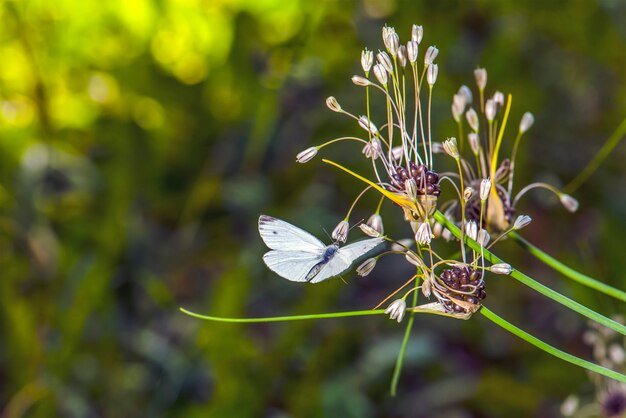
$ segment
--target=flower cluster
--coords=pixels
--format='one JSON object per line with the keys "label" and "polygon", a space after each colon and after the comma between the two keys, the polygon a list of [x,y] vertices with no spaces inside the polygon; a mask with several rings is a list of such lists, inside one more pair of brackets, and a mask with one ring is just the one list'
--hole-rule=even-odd
{"label": "flower cluster", "polygon": [[[420,60],[424,32],[422,26],[413,25],[408,40],[403,44],[394,28],[385,26],[382,31],[384,49],[376,52],[364,49],[361,55],[362,74],[352,76],[352,83],[364,89],[365,104],[362,114],[351,113],[343,108],[335,97],[329,97],[325,103],[331,110],[353,119],[361,130],[362,135],[340,137],[302,151],[296,158],[298,163],[310,162],[322,148],[340,141],[360,142],[362,153],[371,167],[371,176],[358,174],[332,161],[323,160],[365,182],[365,186],[333,233],[333,239],[345,242],[348,235],[351,212],[366,191],[374,189],[382,195],[378,207],[361,229],[369,236],[382,236],[384,232],[381,205],[386,199],[401,208],[403,218],[411,228],[413,239],[409,242],[385,237],[391,243],[390,250],[367,260],[356,269],[359,276],[366,276],[375,268],[378,258],[390,254],[402,254],[416,269],[415,275],[380,304],[385,303],[404,288],[410,286],[403,297],[393,301],[386,311],[394,319],[401,321],[407,308],[406,299],[412,293],[416,302],[418,290],[427,298],[433,298],[435,302],[409,308],[461,318],[465,318],[477,311],[486,295],[484,278],[486,270],[496,274],[510,274],[511,267],[504,263],[486,266],[482,253],[508,234],[527,225],[532,220],[526,215],[516,216],[516,204],[523,195],[533,188],[542,187],[555,192],[567,210],[576,211],[577,203],[572,197],[545,183],[532,183],[513,195],[515,160],[521,139],[534,123],[532,114],[524,113],[512,145],[510,158],[500,159],[512,100],[499,91],[487,94],[487,71],[481,68],[474,70],[478,99],[468,86],[461,86],[453,97],[451,111],[458,128],[458,137],[437,141],[431,126],[431,102],[439,71],[436,62],[439,51],[435,46],[428,46]],[[444,214],[446,223],[460,228],[460,257],[446,258],[438,253],[433,240],[440,237],[448,241],[454,239],[450,229],[433,219],[438,207]],[[435,171],[435,153],[444,158],[451,157],[457,169],[451,172]],[[386,111],[382,118],[371,115],[371,101],[384,99]],[[443,186],[449,186],[455,197],[444,202],[439,202]],[[466,248],[467,239],[479,244],[480,251]]]}

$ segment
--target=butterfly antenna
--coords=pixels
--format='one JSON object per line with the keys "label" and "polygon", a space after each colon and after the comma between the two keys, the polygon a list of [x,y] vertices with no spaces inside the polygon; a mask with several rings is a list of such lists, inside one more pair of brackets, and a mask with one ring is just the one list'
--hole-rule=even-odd
{"label": "butterfly antenna", "polygon": [[327,231],[324,227],[320,225],[321,229],[322,229],[329,239],[330,241],[334,241],[330,234]]}
{"label": "butterfly antenna", "polygon": [[342,281],[344,284],[348,285],[348,284],[344,278],[342,278],[344,277],[340,275],[339,277]]}

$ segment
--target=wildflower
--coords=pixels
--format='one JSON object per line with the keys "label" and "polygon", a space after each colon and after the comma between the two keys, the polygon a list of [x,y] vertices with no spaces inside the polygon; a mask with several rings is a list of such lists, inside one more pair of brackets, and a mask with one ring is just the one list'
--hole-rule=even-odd
{"label": "wildflower", "polygon": [[397,147],[393,147],[391,151],[392,158],[395,160],[399,160],[402,158],[404,151],[403,147],[401,146],[395,146]]}
{"label": "wildflower", "polygon": [[440,154],[444,152],[444,150],[442,144],[439,142],[433,142],[432,145],[432,153],[435,154]]}
{"label": "wildflower", "polygon": [[382,217],[377,213],[371,215],[367,222],[367,225],[377,232],[379,233],[377,234],[383,235],[384,233],[384,229]]}
{"label": "wildflower", "polygon": [[364,115],[361,115],[358,121],[360,127],[361,126],[362,128],[370,133],[375,136],[378,134],[378,130],[374,124]]}
{"label": "wildflower", "polygon": [[384,67],[380,64],[376,64],[373,69],[374,73],[374,74],[379,82],[384,86],[386,86],[388,82],[388,76],[386,71]]}
{"label": "wildflower", "polygon": [[471,91],[468,86],[464,85],[462,85],[459,89],[457,93],[463,96],[467,105],[471,104],[473,100],[473,95]]}
{"label": "wildflower", "polygon": [[497,90],[495,94],[494,92],[493,100],[496,105],[502,107],[504,104],[504,96],[502,92],[498,91]]}
{"label": "wildflower", "polygon": [[445,308],[447,312],[466,313],[475,312],[479,306],[481,301],[486,297],[485,286],[481,272],[464,265],[460,265],[449,269],[443,270],[440,276],[441,283],[437,281],[434,281],[432,291],[434,295]]}
{"label": "wildflower", "polygon": [[468,141],[470,145],[472,151],[476,156],[478,153],[480,148],[479,141],[479,137],[477,133],[472,132],[468,134]]}
{"label": "wildflower", "polygon": [[355,85],[362,86],[367,86],[371,84],[371,82],[365,78],[357,75],[354,75],[351,80]]}
{"label": "wildflower", "polygon": [[318,152],[318,148],[316,147],[310,147],[302,151],[296,155],[296,161],[299,163],[305,163],[309,161],[314,158],[317,154]]}
{"label": "wildflower", "polygon": [[387,50],[392,51],[393,47],[392,43],[394,42],[394,34],[396,38],[397,34],[394,27],[389,27],[385,25],[382,30],[382,36],[383,42]]}
{"label": "wildflower", "polygon": [[601,401],[602,413],[603,416],[611,418],[615,418],[622,417],[626,411],[626,393],[623,387],[617,387],[619,388],[608,389],[604,395]]}
{"label": "wildflower", "polygon": [[372,138],[363,148],[362,152],[366,158],[370,158],[377,159],[382,155],[382,146],[378,138]]}
{"label": "wildflower", "polygon": [[392,56],[397,56],[400,47],[399,42],[399,38],[398,34],[394,30],[392,34],[389,35],[389,47],[388,49]]}
{"label": "wildflower", "polygon": [[472,196],[474,192],[473,188],[469,187],[466,187],[463,194],[463,197],[466,202],[469,201]]}
{"label": "wildflower", "polygon": [[479,232],[476,240],[482,247],[486,247],[490,240],[490,236],[488,232],[484,229],[481,228]]}
{"label": "wildflower", "polygon": [[357,267],[356,272],[359,276],[364,277],[370,274],[371,272],[375,267],[377,262],[376,258],[370,258],[366,260],[363,263]]}
{"label": "wildflower", "polygon": [[390,304],[385,311],[385,313],[390,315],[390,319],[395,320],[399,323],[401,322],[405,314],[406,308],[406,302],[402,299],[397,299]]}
{"label": "wildflower", "polygon": [[410,178],[406,180],[405,181],[405,190],[408,196],[412,198],[416,198],[417,196],[417,184],[415,180],[416,179]]}
{"label": "wildflower", "polygon": [[407,42],[407,47],[406,45],[408,59],[411,63],[415,63],[417,61],[418,55],[418,42],[412,40]]}
{"label": "wildflower", "polygon": [[533,114],[529,112],[525,112],[522,117],[519,127],[520,134],[524,133],[530,129],[534,123],[534,118]]}
{"label": "wildflower", "polygon": [[418,43],[416,44],[420,44],[423,37],[423,28],[420,24],[419,26],[414,24],[412,27],[411,38],[412,41]]}
{"label": "wildflower", "polygon": [[490,122],[494,120],[495,119],[496,111],[496,104],[494,100],[492,99],[488,99],[485,105],[485,115],[488,121]]}
{"label": "wildflower", "polygon": [[460,122],[461,118],[462,113],[463,114],[465,107],[466,103],[465,102],[465,97],[459,94],[455,94],[453,97],[452,108],[452,113],[453,117],[456,122]]}
{"label": "wildflower", "polygon": [[369,225],[368,224],[360,223],[359,227],[365,234],[371,237],[379,237],[381,234],[376,230]]}
{"label": "wildflower", "polygon": [[480,189],[480,200],[485,202],[488,198],[491,188],[491,181],[488,177],[487,179],[483,179],[481,182]]}
{"label": "wildflower", "polygon": [[373,52],[368,50],[366,48],[362,51],[361,56],[361,65],[366,75],[367,74],[368,74],[372,66],[373,62]]}
{"label": "wildflower", "polygon": [[579,205],[578,201],[574,198],[567,194],[563,193],[559,195],[560,203],[564,206],[566,210],[572,213],[577,211]]}
{"label": "wildflower", "polygon": [[531,216],[525,215],[521,215],[516,218],[513,227],[514,230],[518,230],[523,228],[529,224],[532,220]]}
{"label": "wildflower", "polygon": [[569,395],[562,404],[560,408],[561,414],[566,417],[573,416],[578,409],[580,400],[577,396],[573,395]]}
{"label": "wildflower", "polygon": [[491,272],[496,274],[503,275],[508,275],[512,272],[512,268],[509,264],[505,263],[496,263],[498,264],[493,264],[489,269]]}
{"label": "wildflower", "polygon": [[332,237],[335,241],[345,243],[346,241],[349,230],[349,225],[348,221],[344,219],[340,222],[337,225],[333,231],[331,235]]}
{"label": "wildflower", "polygon": [[475,221],[471,220],[472,221],[467,222],[465,226],[465,231],[467,236],[473,240],[476,241],[478,232],[477,224]]}
{"label": "wildflower", "polygon": [[421,222],[418,227],[417,231],[415,235],[416,242],[421,245],[425,245],[430,243],[433,236],[430,224],[427,222]]}
{"label": "wildflower", "polygon": [[446,153],[452,157],[456,159],[459,159],[460,155],[457,146],[457,142],[456,138],[452,137],[447,139],[447,140],[443,142],[443,148]]}
{"label": "wildflower", "polygon": [[326,100],[327,107],[331,110],[335,112],[340,112],[343,110],[342,109],[335,97],[331,96],[329,96]]}
{"label": "wildflower", "polygon": [[427,81],[430,87],[432,87],[435,83],[437,79],[438,71],[438,65],[436,64],[431,64],[433,65],[429,65],[427,72]]}
{"label": "wildflower", "polygon": [[487,82],[487,71],[483,68],[478,68],[474,70],[474,72],[475,77],[477,86],[478,86],[479,90],[484,90],[486,86]]}
{"label": "wildflower", "polygon": [[439,51],[436,47],[432,46],[429,46],[427,50],[424,60],[425,65],[429,66],[433,63],[439,52]]}
{"label": "wildflower", "polygon": [[393,64],[390,57],[389,56],[386,52],[382,51],[380,51],[377,55],[377,60],[389,74],[393,74]]}
{"label": "wildflower", "polygon": [[401,45],[398,50],[397,56],[399,62],[402,67],[406,67],[407,61],[407,50],[405,46]]}
{"label": "wildflower", "polygon": [[479,128],[479,121],[477,113],[473,108],[470,108],[466,113],[466,118],[469,125],[474,132],[478,132]]}
{"label": "wildflower", "polygon": [[405,259],[411,264],[415,266],[420,268],[424,267],[424,264],[422,260],[412,251],[407,251],[405,254]]}
{"label": "wildflower", "polygon": [[406,249],[410,247],[414,243],[413,239],[407,238],[406,238],[391,243],[390,250],[390,251],[397,252],[401,252],[406,251]]}

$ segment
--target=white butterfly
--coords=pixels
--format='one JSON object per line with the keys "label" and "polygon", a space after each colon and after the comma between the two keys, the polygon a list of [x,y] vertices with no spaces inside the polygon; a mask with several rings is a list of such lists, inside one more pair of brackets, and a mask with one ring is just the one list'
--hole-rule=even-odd
{"label": "white butterfly", "polygon": [[383,242],[383,237],[362,240],[342,247],[335,243],[327,246],[321,241],[309,233],[284,221],[262,214],[259,219],[259,233],[266,245],[272,250],[263,255],[263,260],[270,269],[279,275],[291,281],[317,283],[332,277],[337,276],[349,269],[353,262]]}

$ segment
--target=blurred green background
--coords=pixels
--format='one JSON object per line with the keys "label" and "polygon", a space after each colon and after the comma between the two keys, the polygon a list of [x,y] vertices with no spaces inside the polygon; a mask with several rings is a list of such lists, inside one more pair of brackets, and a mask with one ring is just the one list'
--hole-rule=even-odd
{"label": "blurred green background", "polygon": [[[437,139],[457,133],[450,114],[451,97],[461,84],[473,85],[473,68],[488,68],[490,88],[513,94],[513,127],[526,110],[537,116],[518,161],[518,185],[544,178],[563,186],[579,172],[626,115],[626,2],[619,0],[531,2],[509,1],[426,1],[133,0],[119,1],[28,0],[0,2],[0,403],[4,417],[452,417],[557,416],[560,403],[570,392],[594,397],[587,374],[524,343],[478,316],[466,322],[418,316],[397,398],[389,398],[388,387],[404,327],[381,317],[245,326],[202,322],[179,313],[179,305],[202,313],[229,316],[264,316],[370,308],[408,278],[409,267],[396,259],[385,260],[366,278],[330,281],[311,286],[288,282],[267,271],[260,258],[265,249],[256,232],[259,213],[282,217],[323,237],[343,216],[361,184],[317,161],[297,166],[294,154],[311,145],[358,131],[356,125],[325,108],[324,99],[333,94],[345,108],[362,113],[364,92],[349,81],[359,70],[360,48],[382,49],[381,25],[393,25],[406,42],[413,22],[425,26],[422,48],[438,45],[440,70],[434,98],[434,134]],[[582,208],[572,216],[541,193],[531,194],[517,209],[535,219],[523,235],[575,267],[620,288],[626,287],[624,247],[626,228],[626,148],[622,145],[577,193]],[[501,315],[565,350],[589,358],[590,352],[581,339],[585,321],[510,279],[490,277],[487,304]],[[510,242],[502,242],[496,252],[533,277],[609,316],[624,311],[622,306],[561,279]],[[363,162],[359,146],[341,144],[323,153],[355,169]],[[398,209],[383,206],[387,231],[400,239],[407,232]],[[377,199],[372,194],[356,210],[353,220],[369,217]]]}

